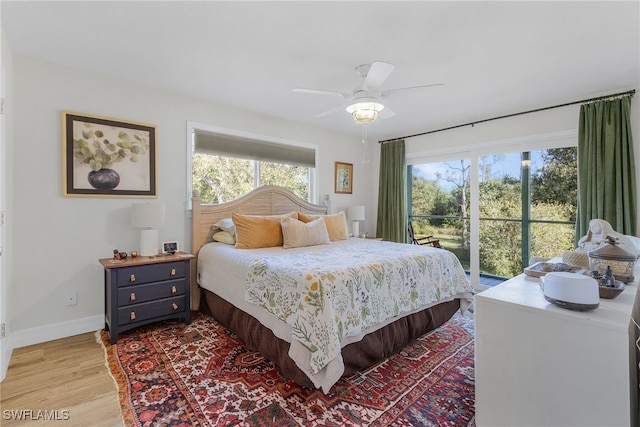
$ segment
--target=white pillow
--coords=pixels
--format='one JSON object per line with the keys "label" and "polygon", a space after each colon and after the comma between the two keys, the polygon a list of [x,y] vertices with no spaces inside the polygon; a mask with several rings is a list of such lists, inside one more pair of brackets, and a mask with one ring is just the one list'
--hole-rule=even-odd
{"label": "white pillow", "polygon": [[321,217],[310,222],[306,223],[293,218],[284,218],[281,222],[283,237],[283,249],[326,244],[330,244],[330,239],[324,219]]}
{"label": "white pillow", "polygon": [[227,232],[233,236],[236,234],[235,225],[233,222],[232,218],[224,218],[215,223],[214,226],[217,227],[222,230]]}
{"label": "white pillow", "polygon": [[638,252],[639,254],[640,252],[640,238],[630,235],[625,235],[625,237],[626,237],[631,241]]}
{"label": "white pillow", "polygon": [[335,214],[321,215],[311,215],[300,212],[298,214],[298,219],[303,222],[307,223],[320,217],[324,218],[329,235],[331,241],[335,241],[347,239],[349,238],[347,227],[346,216],[343,210]]}
{"label": "white pillow", "polygon": [[220,231],[213,234],[212,238],[216,241],[227,244],[231,245],[235,245],[236,241],[235,237],[233,235],[226,231]]}

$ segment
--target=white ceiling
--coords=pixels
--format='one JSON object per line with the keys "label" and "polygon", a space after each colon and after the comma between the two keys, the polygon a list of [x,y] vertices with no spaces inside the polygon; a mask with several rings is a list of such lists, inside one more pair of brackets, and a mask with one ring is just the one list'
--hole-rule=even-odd
{"label": "white ceiling", "polygon": [[192,96],[361,136],[362,129],[344,110],[320,118],[315,115],[343,103],[340,98],[291,92],[298,87],[350,92],[362,82],[354,67],[377,60],[397,66],[382,89],[437,83],[445,85],[392,97],[387,104],[398,114],[367,126],[370,139],[399,137],[478,120],[640,87],[640,10],[638,1],[499,2],[307,1],[285,2],[258,1],[68,2],[15,2],[1,1],[2,27],[14,52]]}

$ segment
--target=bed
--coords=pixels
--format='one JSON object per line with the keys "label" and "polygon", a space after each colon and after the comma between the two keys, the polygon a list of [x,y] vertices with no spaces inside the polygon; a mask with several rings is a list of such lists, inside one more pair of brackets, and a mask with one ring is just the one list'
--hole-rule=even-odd
{"label": "bed", "polygon": [[[436,248],[347,237],[334,225],[347,224],[341,214],[327,214],[325,207],[305,202],[288,190],[277,186],[263,186],[234,201],[216,205],[201,205],[197,195],[193,196],[192,249],[197,256],[192,287],[192,309],[198,309],[215,317],[217,321],[242,338],[249,347],[278,364],[283,375],[305,387],[321,388],[326,394],[341,377],[367,368],[401,349],[416,338],[448,321],[459,310],[465,310],[471,305],[473,290],[458,259],[450,252]],[[268,221],[275,217],[285,238],[281,246],[251,247],[241,249],[241,227],[245,219],[254,220],[254,215]],[[320,243],[291,247],[289,224],[308,230],[326,228]],[[238,226],[236,244],[217,242],[221,221],[233,218]]]}

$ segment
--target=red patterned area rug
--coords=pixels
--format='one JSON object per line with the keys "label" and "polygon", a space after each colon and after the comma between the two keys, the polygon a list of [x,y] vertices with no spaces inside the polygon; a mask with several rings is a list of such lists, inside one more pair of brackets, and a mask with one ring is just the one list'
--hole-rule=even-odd
{"label": "red patterned area rug", "polygon": [[195,311],[190,325],[174,321],[162,322],[122,334],[116,345],[110,345],[107,333],[102,330],[102,339],[111,373],[117,383],[120,404],[125,426],[368,426],[475,426],[473,316],[456,314],[452,320],[409,345],[401,352],[367,370],[342,379],[326,395],[319,390],[304,389],[281,375],[276,365],[246,348],[241,340],[210,317]]}

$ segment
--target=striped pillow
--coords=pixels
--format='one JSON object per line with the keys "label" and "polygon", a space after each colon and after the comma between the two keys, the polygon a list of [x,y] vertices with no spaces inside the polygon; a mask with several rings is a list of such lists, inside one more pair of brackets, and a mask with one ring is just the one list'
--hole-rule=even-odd
{"label": "striped pillow", "polygon": [[283,249],[326,244],[330,244],[329,236],[324,219],[322,217],[307,223],[303,222],[293,218],[285,218],[281,220],[282,231],[283,235]]}
{"label": "striped pillow", "polygon": [[335,241],[347,239],[349,238],[347,227],[346,217],[344,211],[334,214],[322,215],[311,215],[300,212],[298,214],[298,219],[306,223],[321,217],[325,219],[325,222],[329,235],[331,241]]}

